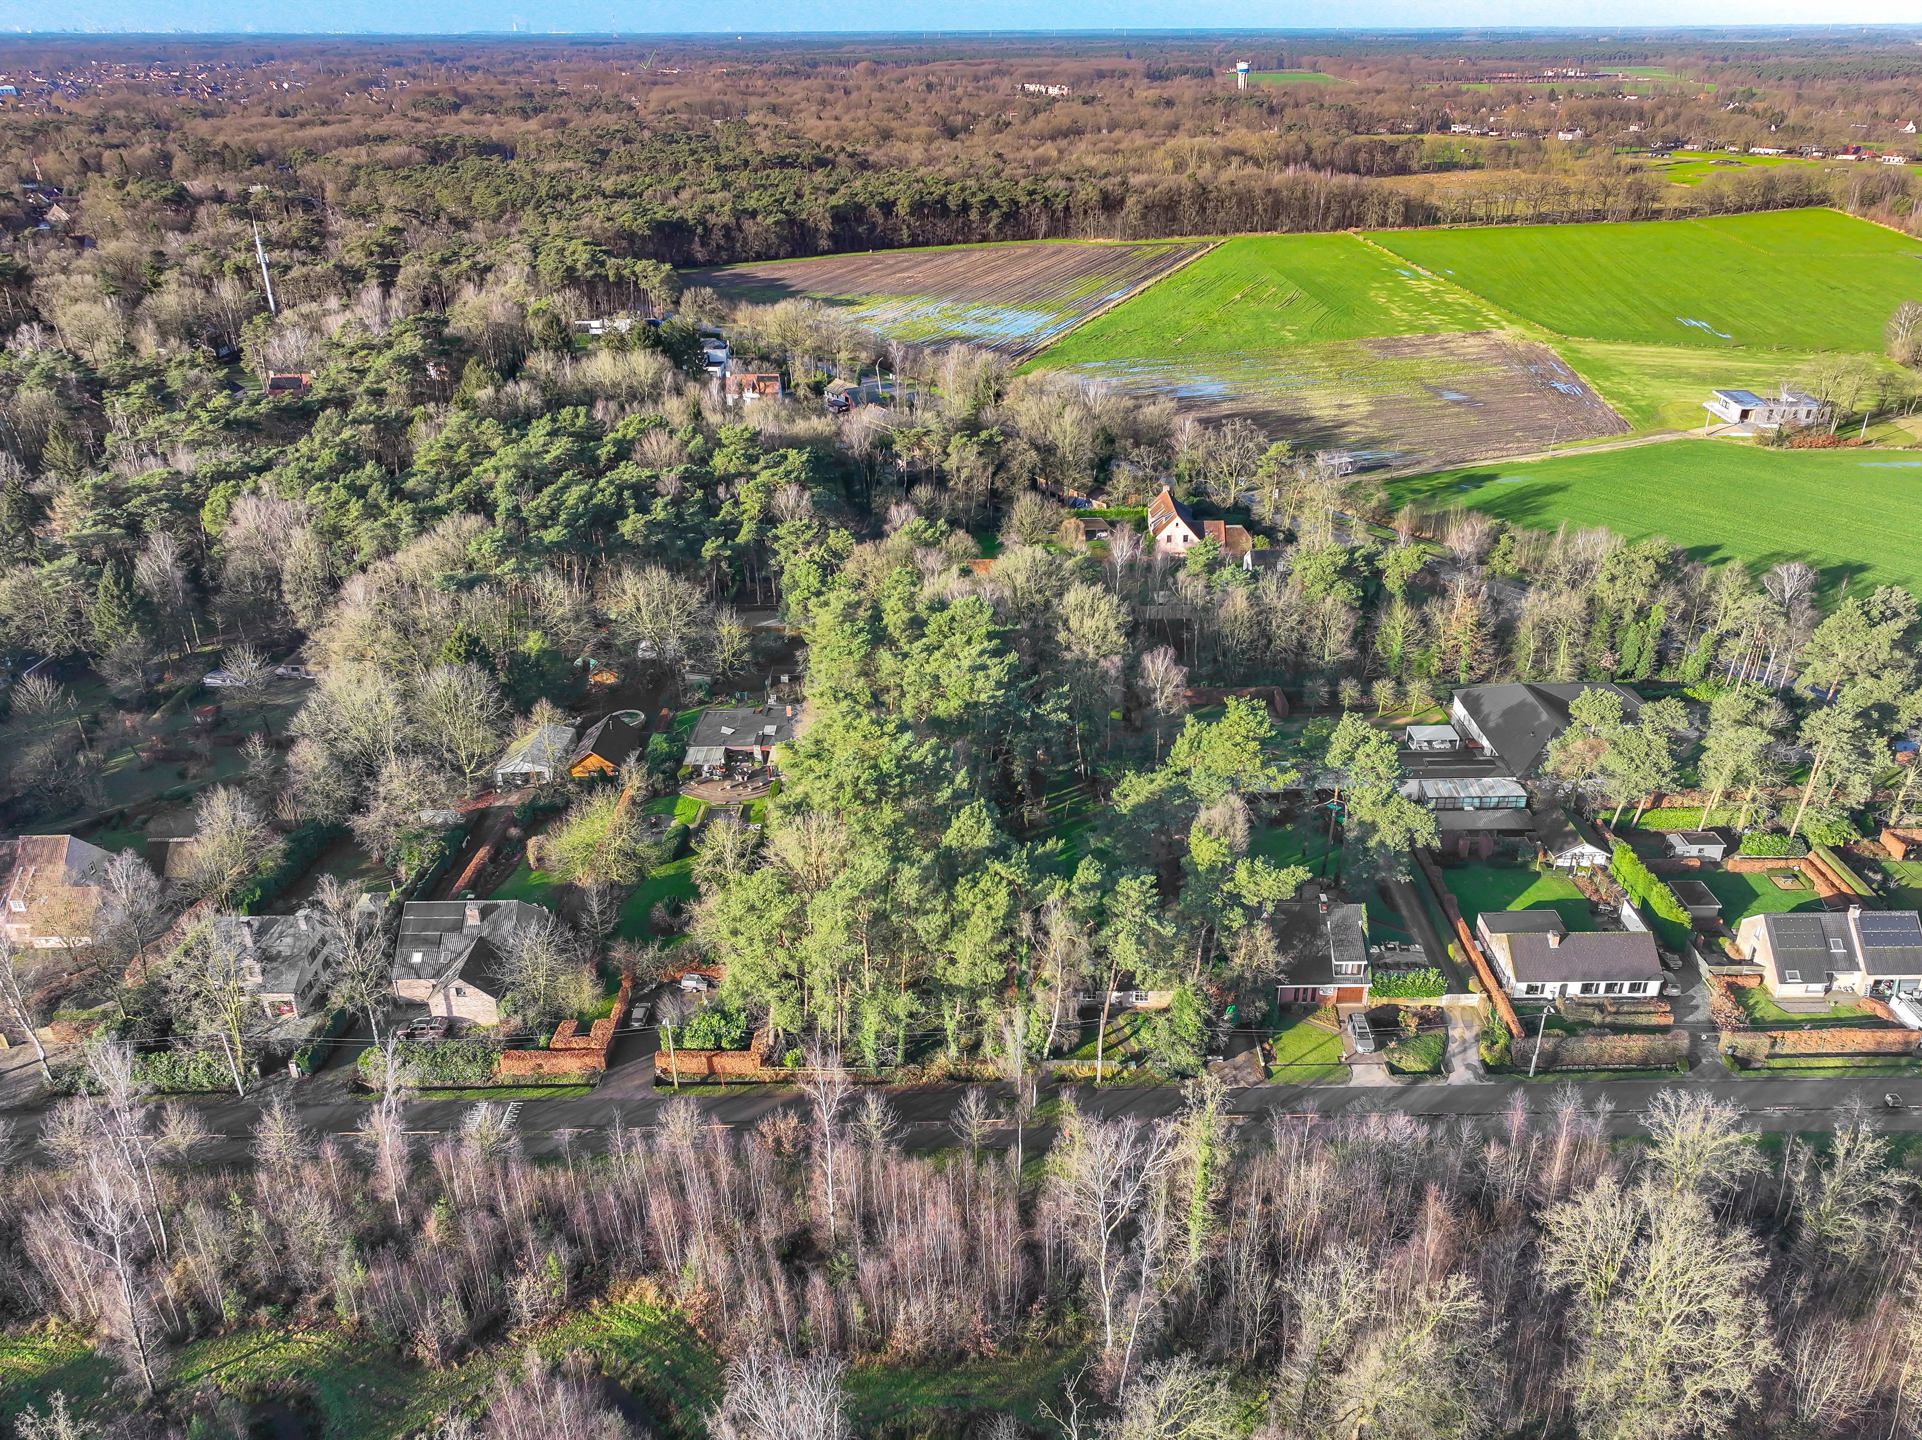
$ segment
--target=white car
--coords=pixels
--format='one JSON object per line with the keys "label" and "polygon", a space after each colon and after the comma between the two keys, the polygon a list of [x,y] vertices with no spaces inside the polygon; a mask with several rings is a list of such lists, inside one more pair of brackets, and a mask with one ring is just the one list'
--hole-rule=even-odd
{"label": "white car", "polygon": [[689,972],[681,977],[679,983],[681,990],[689,992],[704,992],[712,988],[712,982],[705,976],[696,972]]}

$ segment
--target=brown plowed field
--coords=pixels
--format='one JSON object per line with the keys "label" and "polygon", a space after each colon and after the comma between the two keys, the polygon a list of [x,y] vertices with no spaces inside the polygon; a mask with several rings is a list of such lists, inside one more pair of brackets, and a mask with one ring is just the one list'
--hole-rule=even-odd
{"label": "brown plowed field", "polygon": [[891,337],[916,344],[972,343],[1018,360],[1030,356],[1080,322],[1135,293],[1209,248],[1197,243],[1112,244],[1091,242],[1037,242],[1013,244],[881,252],[732,266],[689,275],[690,282],[709,285],[726,298],[764,303],[800,296],[847,308],[865,323]]}

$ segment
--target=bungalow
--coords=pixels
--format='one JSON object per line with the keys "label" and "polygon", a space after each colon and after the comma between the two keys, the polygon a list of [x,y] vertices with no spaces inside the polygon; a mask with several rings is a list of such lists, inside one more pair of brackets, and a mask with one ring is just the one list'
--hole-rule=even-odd
{"label": "bungalow", "polygon": [[319,914],[304,907],[294,915],[218,915],[213,922],[214,943],[238,955],[249,986],[272,1020],[296,1018],[309,1014],[324,996],[340,953],[337,938]]}
{"label": "bungalow", "polygon": [[1811,395],[1783,387],[1774,397],[1765,397],[1745,389],[1716,389],[1704,404],[1714,423],[1732,426],[1739,433],[1752,434],[1775,431],[1787,427],[1813,425],[1828,417],[1828,404]]}
{"label": "bungalow", "polygon": [[1093,541],[1107,541],[1112,537],[1115,527],[1114,523],[1097,517],[1071,516],[1064,520],[1059,528],[1059,536],[1063,543],[1073,545],[1084,545]]}
{"label": "bungalow", "polygon": [[708,777],[725,773],[730,766],[745,765],[773,770],[777,767],[779,747],[797,738],[806,723],[802,707],[794,704],[749,707],[709,707],[697,720],[686,754],[686,763]]}
{"label": "bungalow", "polygon": [[111,857],[106,851],[70,835],[21,836],[13,843],[11,871],[7,883],[4,921],[0,923],[0,933],[15,946],[43,949],[73,948],[92,944],[94,923],[101,899],[100,884]]}
{"label": "bungalow", "polygon": [[1698,859],[1719,862],[1726,856],[1728,845],[1726,839],[1715,830],[1701,829],[1669,832],[1665,835],[1665,842],[1671,855],[1680,858]]}
{"label": "bungalow", "polygon": [[503,791],[532,785],[552,783],[565,766],[565,762],[574,741],[574,726],[566,723],[550,723],[535,727],[511,745],[495,764],[494,773],[496,788]]}
{"label": "bungalow", "polygon": [[523,932],[552,923],[549,913],[539,906],[515,900],[410,902],[402,907],[392,977],[393,994],[403,1003],[423,1005],[432,1013],[482,1026],[498,1025],[504,991],[503,960]]}
{"label": "bungalow", "polygon": [[1291,914],[1278,921],[1287,957],[1277,987],[1277,1002],[1283,1005],[1366,1004],[1370,980],[1366,906],[1333,902],[1325,897],[1316,902],[1285,907]]}
{"label": "bungalow", "polygon": [[1557,807],[1545,811],[1538,817],[1537,831],[1542,851],[1553,867],[1570,870],[1604,867],[1610,862],[1610,852],[1601,845],[1598,837],[1564,809]]}
{"label": "bungalow", "polygon": [[590,729],[569,759],[567,772],[575,778],[616,774],[627,761],[645,750],[647,721],[640,711],[624,711],[607,716]]}
{"label": "bungalow", "polygon": [[1914,911],[1871,912],[1854,905],[1845,913],[1824,912],[1763,914],[1746,917],[1737,928],[1736,943],[1744,957],[1761,968],[1770,992],[1779,998],[1820,998],[1833,990],[1888,999],[1899,997],[1913,999],[1922,992],[1922,918]]}
{"label": "bungalow", "polygon": [[307,372],[271,372],[266,379],[263,394],[269,399],[290,399],[304,397],[311,390],[312,374]]}
{"label": "bungalow", "polygon": [[1536,772],[1550,744],[1569,726],[1572,701],[1589,689],[1611,689],[1622,697],[1624,716],[1631,718],[1640,711],[1641,699],[1631,690],[1615,684],[1593,685],[1577,683],[1511,683],[1467,687],[1454,691],[1450,705],[1451,722],[1465,742],[1501,764],[1504,775],[1523,780]]}
{"label": "bungalow", "polygon": [[1514,998],[1549,999],[1565,996],[1607,999],[1658,996],[1664,978],[1653,937],[1642,931],[1569,932],[1558,913],[1551,909],[1497,912],[1483,911],[1477,919],[1477,937],[1499,972],[1506,992]]}

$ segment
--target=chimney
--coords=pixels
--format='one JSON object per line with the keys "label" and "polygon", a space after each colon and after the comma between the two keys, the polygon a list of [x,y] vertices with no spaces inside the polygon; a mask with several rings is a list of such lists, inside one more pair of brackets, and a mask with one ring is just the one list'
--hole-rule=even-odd
{"label": "chimney", "polygon": [[475,930],[481,927],[481,910],[479,904],[471,902],[465,905],[464,918],[464,929]]}
{"label": "chimney", "polygon": [[1547,940],[1548,946],[1552,949],[1559,948],[1563,937],[1561,931],[1552,931],[1547,932]]}

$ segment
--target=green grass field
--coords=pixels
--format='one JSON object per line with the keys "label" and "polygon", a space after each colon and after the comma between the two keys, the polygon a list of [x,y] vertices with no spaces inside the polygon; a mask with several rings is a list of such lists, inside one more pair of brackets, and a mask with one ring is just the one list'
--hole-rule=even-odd
{"label": "green grass field", "polygon": [[1635,448],[1517,463],[1490,462],[1389,483],[1392,503],[1461,504],[1531,528],[1552,529],[1564,521],[1577,526],[1605,526],[1631,540],[1660,534],[1702,561],[1740,560],[1756,571],[1790,558],[1814,564],[1830,592],[1842,585],[1922,584],[1922,534],[1896,520],[1922,497],[1922,456],[1886,451],[1786,451],[1715,440],[1678,440]]}
{"label": "green grass field", "polygon": [[1373,235],[1379,245],[1514,315],[1561,335],[1608,341],[1705,348],[1744,346],[1880,352],[1884,325],[1898,300],[1922,297],[1922,243],[1832,210],[1810,209],[1682,221],[1401,231]]}
{"label": "green grass field", "polygon": [[1569,879],[1557,871],[1540,872],[1523,865],[1482,862],[1445,866],[1442,870],[1443,879],[1471,928],[1480,913],[1551,908],[1557,911],[1570,932],[1593,930],[1588,901]]}
{"label": "green grass field", "polygon": [[1299,70],[1251,72],[1249,79],[1254,83],[1265,86],[1279,86],[1299,84],[1320,85],[1343,85],[1353,83],[1345,79],[1320,72]]}
{"label": "green grass field", "polygon": [[1344,1048],[1341,1036],[1336,1032],[1310,1022],[1306,1014],[1283,1019],[1275,1028],[1267,1077],[1272,1083],[1305,1084],[1337,1078],[1346,1073],[1341,1061]]}
{"label": "green grass field", "polygon": [[1046,351],[1046,368],[1148,364],[1194,358],[1237,357],[1316,342],[1415,334],[1433,334],[1499,328],[1501,321],[1487,306],[1457,286],[1420,274],[1352,234],[1235,237],[1125,303],[1077,328]]}

